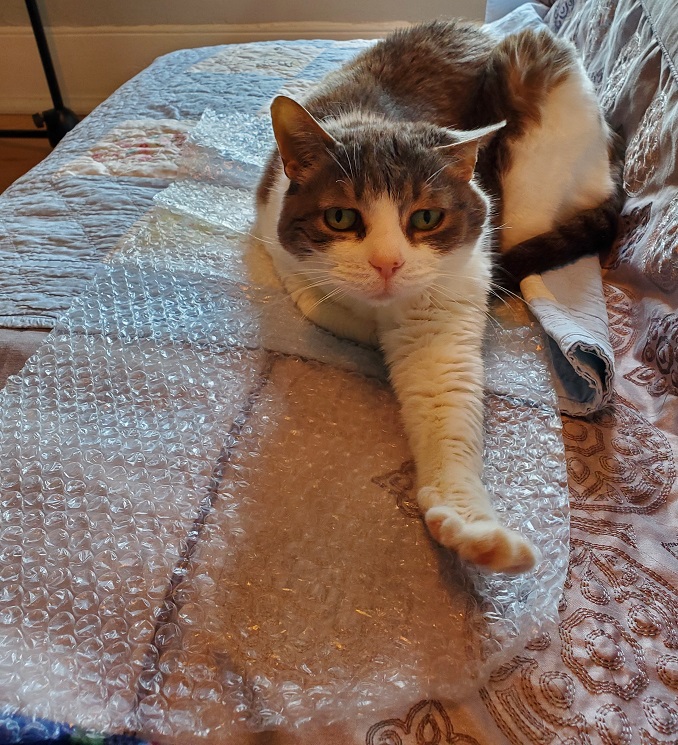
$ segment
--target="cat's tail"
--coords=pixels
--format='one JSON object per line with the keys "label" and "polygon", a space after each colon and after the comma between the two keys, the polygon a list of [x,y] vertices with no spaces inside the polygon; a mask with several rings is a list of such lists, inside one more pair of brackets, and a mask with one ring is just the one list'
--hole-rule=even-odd
{"label": "cat's tail", "polygon": [[612,132],[610,143],[610,173],[614,187],[608,198],[598,206],[581,211],[548,232],[535,236],[515,245],[507,251],[496,254],[494,280],[498,286],[514,292],[523,279],[532,274],[539,274],[573,262],[584,256],[605,253],[611,248],[616,237],[619,217],[625,198],[623,181],[624,146],[622,136]]}

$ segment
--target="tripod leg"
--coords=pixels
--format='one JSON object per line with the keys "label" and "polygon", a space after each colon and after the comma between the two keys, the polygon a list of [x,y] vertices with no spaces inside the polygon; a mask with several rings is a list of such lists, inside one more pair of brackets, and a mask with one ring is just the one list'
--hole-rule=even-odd
{"label": "tripod leg", "polygon": [[51,145],[55,146],[65,135],[69,131],[75,127],[79,120],[77,116],[69,109],[65,107],[54,68],[42,21],[36,0],[25,0],[26,6],[52,100],[54,108],[35,115],[34,120],[39,128],[44,124],[47,129],[47,136]]}

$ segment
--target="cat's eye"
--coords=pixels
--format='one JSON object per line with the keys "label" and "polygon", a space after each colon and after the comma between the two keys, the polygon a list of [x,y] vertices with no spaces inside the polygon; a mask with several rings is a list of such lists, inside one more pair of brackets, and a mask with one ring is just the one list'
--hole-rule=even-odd
{"label": "cat's eye", "polygon": [[431,230],[437,227],[443,219],[443,213],[441,210],[431,209],[426,210],[418,210],[411,215],[410,222],[411,226],[418,230]]}
{"label": "cat's eye", "polygon": [[341,208],[331,208],[325,211],[324,216],[326,224],[334,230],[341,231],[345,231],[350,229],[355,226],[358,218],[357,210]]}

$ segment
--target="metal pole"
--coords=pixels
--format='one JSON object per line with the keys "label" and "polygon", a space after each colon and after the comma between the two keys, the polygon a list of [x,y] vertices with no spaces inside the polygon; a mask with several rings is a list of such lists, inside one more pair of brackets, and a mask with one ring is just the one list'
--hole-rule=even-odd
{"label": "metal pole", "polygon": [[64,105],[43,26],[36,0],[25,0],[26,6],[32,27],[50,93],[53,103],[55,109],[63,109]]}
{"label": "metal pole", "polygon": [[53,104],[54,108],[33,115],[33,120],[37,128],[47,127],[37,131],[8,129],[0,130],[0,137],[9,137],[34,138],[47,137],[53,148],[71,130],[76,126],[79,120],[73,111],[64,107],[63,101],[36,0],[25,0],[26,6]]}

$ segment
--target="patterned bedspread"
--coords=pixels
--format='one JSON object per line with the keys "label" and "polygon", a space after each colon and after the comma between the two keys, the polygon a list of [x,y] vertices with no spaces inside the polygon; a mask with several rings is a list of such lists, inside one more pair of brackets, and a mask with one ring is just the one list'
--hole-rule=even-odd
{"label": "patterned bedspread", "polygon": [[[423,699],[369,722],[347,721],[319,733],[243,733],[241,743],[406,745],[532,743],[652,744],[678,741],[678,488],[675,483],[678,440],[678,185],[676,130],[678,118],[678,25],[672,5],[661,0],[557,0],[544,14],[551,29],[577,43],[614,127],[621,129],[628,143],[624,179],[628,198],[615,247],[604,260],[604,282],[616,367],[613,403],[588,419],[563,418],[571,510],[571,555],[556,627],[533,638],[522,652],[498,668],[483,688],[462,703]],[[16,328],[52,328],[57,316],[70,305],[123,234],[151,207],[154,195],[179,175],[178,160],[187,135],[205,107],[230,116],[244,96],[262,106],[281,88],[279,79],[268,81],[257,54],[242,48],[189,50],[161,59],[132,81],[67,138],[51,157],[0,197],[0,325]],[[290,93],[302,92],[311,78],[341,62],[365,44],[300,43],[285,45]],[[80,730],[19,717],[1,720],[0,742],[100,741]],[[383,487],[406,496],[409,472],[385,473]],[[163,672],[182,684],[176,656]],[[13,591],[13,579],[2,575],[0,599]],[[0,616],[3,634],[13,618]],[[237,54],[238,80],[232,79]],[[211,695],[208,687],[194,695]]]}
{"label": "patterned bedspread", "polygon": [[678,453],[678,177],[676,132],[678,125],[678,17],[673,3],[656,0],[556,0],[545,17],[549,27],[578,46],[613,126],[622,132],[627,142],[624,184],[628,197],[614,250],[604,260],[604,282],[616,367],[613,404],[590,419],[563,418],[571,508],[571,556],[557,634],[535,639],[520,657],[496,671],[481,697],[504,737],[514,744],[558,742],[586,743],[666,743],[678,740],[678,490],[676,486],[676,457]]}

